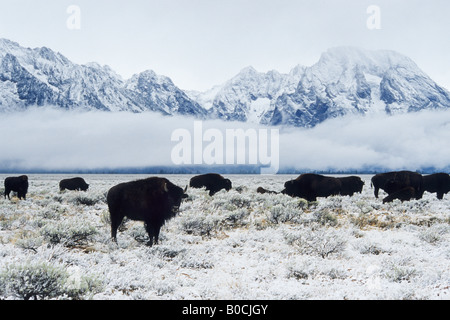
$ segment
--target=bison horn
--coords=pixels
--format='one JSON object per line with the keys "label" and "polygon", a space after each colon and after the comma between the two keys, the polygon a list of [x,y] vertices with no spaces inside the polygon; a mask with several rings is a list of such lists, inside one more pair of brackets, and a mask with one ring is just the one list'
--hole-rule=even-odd
{"label": "bison horn", "polygon": [[167,185],[167,183],[164,183],[164,191],[167,192],[169,191]]}
{"label": "bison horn", "polygon": [[184,190],[184,194],[187,190],[188,186],[187,184]]}

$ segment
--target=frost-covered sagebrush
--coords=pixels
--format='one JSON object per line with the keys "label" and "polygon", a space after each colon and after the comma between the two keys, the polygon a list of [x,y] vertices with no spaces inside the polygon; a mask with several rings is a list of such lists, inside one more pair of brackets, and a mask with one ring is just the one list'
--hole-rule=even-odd
{"label": "frost-covered sagebrush", "polygon": [[[120,236],[117,244],[111,241],[110,219],[105,194],[115,184],[142,178],[138,175],[85,175],[85,179],[90,186],[87,192],[59,191],[58,181],[67,175],[29,175],[30,186],[26,201],[0,198],[0,299],[374,299],[448,299],[450,278],[449,251],[450,229],[450,199],[447,194],[441,202],[434,195],[425,193],[421,200],[383,204],[381,199],[375,199],[370,184],[370,176],[362,176],[366,184],[362,193],[352,196],[335,196],[313,202],[280,194],[257,194],[256,189],[261,186],[269,190],[281,191],[284,182],[296,176],[230,175],[234,189],[220,191],[211,198],[206,190],[187,188],[189,197],[182,202],[179,213],[162,228],[159,245],[150,248],[144,244],[149,240],[143,222],[127,220],[119,228]],[[165,176],[180,187],[189,183],[189,175]]]}

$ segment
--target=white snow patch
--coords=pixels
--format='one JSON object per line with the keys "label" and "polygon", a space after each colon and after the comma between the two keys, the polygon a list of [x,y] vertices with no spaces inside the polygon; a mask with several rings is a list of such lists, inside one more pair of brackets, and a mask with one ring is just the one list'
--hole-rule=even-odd
{"label": "white snow patch", "polygon": [[259,98],[251,102],[249,109],[247,113],[247,121],[251,123],[260,123],[261,118],[264,113],[268,110],[270,109],[271,100],[268,98]]}

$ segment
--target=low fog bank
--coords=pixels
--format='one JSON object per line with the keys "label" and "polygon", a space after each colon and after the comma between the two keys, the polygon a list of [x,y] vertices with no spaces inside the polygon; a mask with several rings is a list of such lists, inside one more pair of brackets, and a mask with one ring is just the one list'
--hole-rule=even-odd
{"label": "low fog bank", "polygon": [[[196,132],[194,128],[196,119],[183,117],[167,117],[152,113],[118,113],[65,111],[52,108],[34,108],[24,112],[2,115],[0,119],[0,170],[5,172],[20,171],[47,171],[118,172],[147,171],[180,173],[185,172],[205,172],[211,169],[222,172],[255,173],[258,167],[250,163],[230,165],[213,165],[190,163],[175,165],[172,156],[172,151],[179,142],[171,140],[174,130],[181,129],[191,133],[193,151],[195,147]],[[450,111],[423,111],[417,113],[389,116],[345,117],[327,121],[311,129],[275,127],[279,130],[279,173],[288,173],[298,171],[342,172],[364,172],[405,169],[423,171],[448,171],[450,167]],[[237,122],[208,121],[202,121],[202,135],[209,129],[224,133],[229,129],[257,130],[265,127]],[[203,151],[215,140],[200,136]],[[223,141],[224,149],[227,141]]]}

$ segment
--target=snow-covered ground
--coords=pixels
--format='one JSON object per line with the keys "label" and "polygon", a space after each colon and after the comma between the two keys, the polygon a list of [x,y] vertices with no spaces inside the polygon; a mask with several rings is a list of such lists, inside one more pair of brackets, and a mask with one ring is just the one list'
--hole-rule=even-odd
{"label": "snow-covered ground", "polygon": [[[321,299],[450,299],[450,194],[439,202],[434,194],[425,194],[422,200],[382,204],[383,193],[376,200],[370,185],[370,175],[361,176],[365,181],[364,193],[349,197],[335,196],[313,203],[283,195],[256,194],[257,186],[280,191],[284,182],[296,176],[226,175],[233,181],[233,189],[228,192],[223,190],[211,198],[204,190],[188,189],[189,198],[183,202],[179,214],[162,227],[159,246],[146,247],[147,236],[142,222],[127,221],[118,234],[118,245],[110,240],[109,214],[105,200],[108,189],[118,183],[146,177],[142,175],[82,175],[90,185],[88,192],[59,191],[58,182],[67,175],[29,175],[30,186],[27,201],[0,199],[0,299],[48,298],[77,299]],[[184,189],[191,175],[163,175]],[[0,175],[1,182],[8,175]]]}

